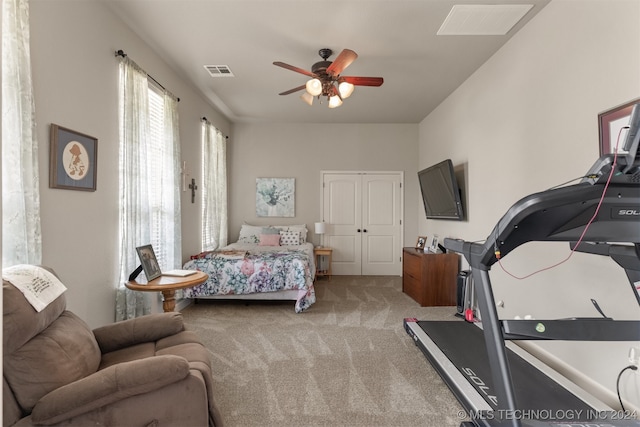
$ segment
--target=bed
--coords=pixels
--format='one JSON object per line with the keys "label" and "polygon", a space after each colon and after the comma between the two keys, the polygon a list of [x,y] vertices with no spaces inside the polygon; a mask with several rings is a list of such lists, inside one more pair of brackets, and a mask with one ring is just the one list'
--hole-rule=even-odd
{"label": "bed", "polygon": [[254,299],[277,300],[295,300],[295,313],[299,313],[310,307],[316,301],[314,288],[315,270],[315,260],[312,243],[306,242],[307,229],[305,225],[282,226],[257,226],[243,224],[238,241],[215,251],[206,252],[193,256],[191,260],[184,264],[183,269],[203,271],[209,275],[208,280],[203,284],[184,290],[182,298],[205,299]]}

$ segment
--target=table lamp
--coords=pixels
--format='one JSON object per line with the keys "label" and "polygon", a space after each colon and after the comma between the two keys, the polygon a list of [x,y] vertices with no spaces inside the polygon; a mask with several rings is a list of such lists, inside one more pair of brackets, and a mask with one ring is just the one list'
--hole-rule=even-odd
{"label": "table lamp", "polygon": [[315,233],[320,236],[321,240],[320,243],[320,247],[324,246],[323,245],[323,236],[326,232],[326,223],[322,222],[316,222],[315,225]]}

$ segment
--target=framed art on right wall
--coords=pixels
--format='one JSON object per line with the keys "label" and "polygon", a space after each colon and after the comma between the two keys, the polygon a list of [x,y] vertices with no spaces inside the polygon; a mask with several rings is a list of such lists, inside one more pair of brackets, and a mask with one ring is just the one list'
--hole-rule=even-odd
{"label": "framed art on right wall", "polygon": [[[625,140],[627,129],[624,128],[628,125],[632,110],[634,105],[640,102],[640,97],[629,102],[598,114],[599,134],[599,154],[601,155],[614,153],[617,145],[622,143]],[[619,145],[617,150],[618,154],[626,153]]]}

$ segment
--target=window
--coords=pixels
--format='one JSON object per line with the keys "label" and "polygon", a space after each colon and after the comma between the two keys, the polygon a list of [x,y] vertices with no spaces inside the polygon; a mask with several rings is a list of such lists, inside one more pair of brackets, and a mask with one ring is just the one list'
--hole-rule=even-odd
{"label": "window", "polygon": [[[173,146],[164,142],[170,139],[165,137],[165,129],[167,128],[164,100],[162,95],[154,85],[149,83],[148,102],[149,116],[149,144],[147,156],[148,171],[148,190],[150,214],[150,242],[153,247],[159,264],[164,271],[178,267],[172,258],[173,249],[175,213],[173,209],[173,203],[164,203],[169,199],[173,199],[172,191],[177,182],[167,182],[165,170],[170,169],[173,159]],[[169,227],[173,232],[165,233],[165,227]]]}
{"label": "window", "polygon": [[226,139],[218,129],[204,119],[202,129],[202,170],[203,174],[202,187],[202,251],[214,250],[227,245],[228,232],[227,219],[227,188],[226,165]]}
{"label": "window", "polygon": [[[120,284],[124,283],[130,274],[139,264],[135,247],[152,244],[161,269],[174,269],[181,265],[181,219],[179,185],[180,146],[178,127],[177,99],[165,90],[155,85],[144,71],[126,56],[120,58],[119,110],[120,124],[120,158],[119,163],[120,203],[119,230],[120,238],[119,269]],[[149,303],[138,293],[131,293],[122,284],[118,289],[116,304],[116,320],[136,317],[149,312]]]}

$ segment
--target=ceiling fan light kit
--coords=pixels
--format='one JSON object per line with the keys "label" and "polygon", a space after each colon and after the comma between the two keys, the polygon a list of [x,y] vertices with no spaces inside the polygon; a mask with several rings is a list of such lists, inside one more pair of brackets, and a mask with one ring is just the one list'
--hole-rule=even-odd
{"label": "ceiling fan light kit", "polygon": [[331,108],[335,108],[341,106],[343,102],[341,98],[339,96],[335,95],[329,98],[329,102],[328,107]]}
{"label": "ceiling fan light kit", "polygon": [[343,81],[339,83],[338,87],[338,91],[340,95],[341,98],[344,99],[348,98],[354,92],[355,86],[352,84],[345,81]]}
{"label": "ceiling fan light kit", "polygon": [[348,98],[354,91],[356,85],[365,86],[381,86],[384,78],[378,77],[341,76],[342,71],[354,61],[358,55],[353,51],[349,49],[344,49],[333,62],[327,60],[333,53],[331,49],[324,48],[319,50],[319,54],[323,60],[312,65],[311,72],[282,62],[277,61],[272,64],[312,77],[306,84],[284,92],[279,95],[285,95],[305,89],[307,90],[300,98],[309,105],[312,105],[314,97],[326,97],[328,101],[328,108],[335,108],[341,106],[344,99]]}
{"label": "ceiling fan light kit", "polygon": [[301,99],[310,106],[311,106],[313,102],[314,96],[313,96],[307,92],[305,92],[301,95]]}
{"label": "ceiling fan light kit", "polygon": [[312,96],[317,96],[321,95],[323,90],[323,86],[322,82],[318,79],[314,78],[307,81],[306,85],[306,91]]}

